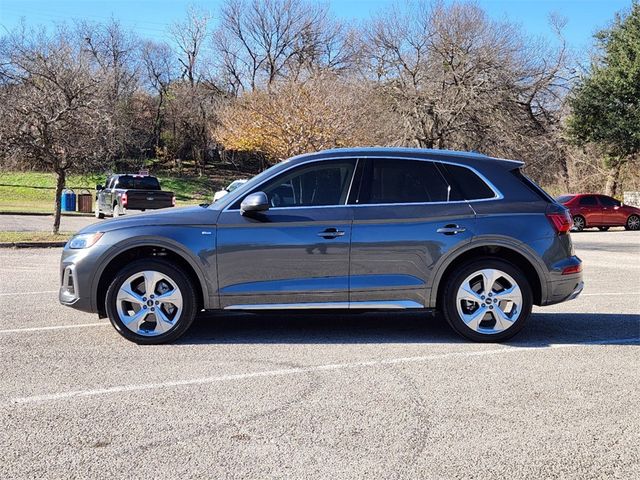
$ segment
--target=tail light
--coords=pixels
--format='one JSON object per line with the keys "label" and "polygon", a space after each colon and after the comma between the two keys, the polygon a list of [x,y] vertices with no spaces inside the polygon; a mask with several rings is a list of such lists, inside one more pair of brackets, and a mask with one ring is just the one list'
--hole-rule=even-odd
{"label": "tail light", "polygon": [[573,221],[569,212],[566,210],[562,212],[555,212],[547,213],[546,215],[552,225],[558,234],[561,234],[569,232],[573,226]]}
{"label": "tail light", "polygon": [[173,196],[172,197],[172,206],[175,207],[176,205],[176,199],[175,195]]}
{"label": "tail light", "polygon": [[121,197],[121,202],[123,207],[125,207],[127,206],[128,198],[127,193],[123,193]]}
{"label": "tail light", "polygon": [[569,266],[564,268],[562,272],[562,275],[566,275],[578,273],[582,272],[582,265],[580,262],[580,264]]}

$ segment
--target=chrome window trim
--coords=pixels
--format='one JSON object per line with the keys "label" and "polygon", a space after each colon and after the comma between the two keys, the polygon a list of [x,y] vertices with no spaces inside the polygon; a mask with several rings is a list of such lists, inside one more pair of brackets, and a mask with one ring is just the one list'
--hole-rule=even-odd
{"label": "chrome window trim", "polygon": [[[410,156],[366,155],[356,156],[351,155],[342,157],[317,158],[291,165],[277,174],[282,174],[294,168],[311,163],[335,160],[356,160],[356,167],[353,172],[349,191],[344,204],[335,205],[315,206],[275,207],[271,207],[269,210],[324,208],[357,207],[392,206],[406,205],[408,206],[450,204],[471,203],[500,200],[504,199],[504,196],[492,182],[486,178],[483,174],[473,167],[459,163],[449,161],[426,158],[418,158]],[[494,193],[494,197],[482,199],[449,201],[421,202],[393,203],[359,204],[347,204],[349,196],[357,168],[360,159],[394,159],[420,161],[425,161],[456,166],[469,169],[479,177]],[[233,199],[222,211],[240,211],[240,209],[230,209],[231,205],[237,201],[241,195]],[[254,188],[259,188],[271,179],[267,179]]]}

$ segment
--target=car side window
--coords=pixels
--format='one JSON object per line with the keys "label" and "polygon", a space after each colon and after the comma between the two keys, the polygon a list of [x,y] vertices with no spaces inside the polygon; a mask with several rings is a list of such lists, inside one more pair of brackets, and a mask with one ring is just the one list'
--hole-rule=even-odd
{"label": "car side window", "polygon": [[580,206],[597,206],[598,202],[595,196],[585,196],[580,198],[579,203]]}
{"label": "car side window", "polygon": [[443,171],[447,181],[451,187],[449,198],[450,201],[490,199],[496,196],[495,192],[472,170],[462,166],[447,164],[438,164]]}
{"label": "car side window", "polygon": [[606,207],[611,207],[620,206],[621,204],[620,202],[613,198],[605,196],[600,196],[599,199],[601,204]]}
{"label": "car side window", "polygon": [[435,164],[429,161],[386,159],[371,159],[368,163],[362,180],[357,203],[362,204],[384,204],[407,203],[446,202],[449,194],[449,186]]}
{"label": "car side window", "polygon": [[[262,191],[267,195],[271,208],[304,207],[340,205],[345,204],[356,163],[355,158],[345,160],[329,160],[319,161],[294,168],[257,187],[254,191]],[[242,201],[238,201],[232,208],[239,208]]]}
{"label": "car side window", "polygon": [[110,177],[107,182],[107,188],[109,189],[113,189],[115,183],[116,177]]}

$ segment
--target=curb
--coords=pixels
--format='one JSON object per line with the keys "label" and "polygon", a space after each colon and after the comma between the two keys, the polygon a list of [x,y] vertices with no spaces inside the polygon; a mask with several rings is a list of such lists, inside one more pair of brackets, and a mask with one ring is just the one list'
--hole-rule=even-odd
{"label": "curb", "polygon": [[[53,213],[31,212],[23,212],[15,211],[17,212],[7,211],[0,211],[0,215],[6,215],[29,216],[53,216]],[[61,216],[68,217],[92,217],[95,215],[92,213],[61,213]]]}
{"label": "curb", "polygon": [[0,248],[14,248],[18,249],[27,248],[57,248],[64,247],[67,242],[0,242]]}

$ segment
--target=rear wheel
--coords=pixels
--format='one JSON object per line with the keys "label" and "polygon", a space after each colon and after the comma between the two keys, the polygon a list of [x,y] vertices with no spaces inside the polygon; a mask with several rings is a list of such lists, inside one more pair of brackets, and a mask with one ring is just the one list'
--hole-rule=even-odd
{"label": "rear wheel", "polygon": [[114,218],[118,217],[123,214],[123,212],[120,206],[116,203],[114,203],[113,208],[113,216]]}
{"label": "rear wheel", "polygon": [[449,277],[445,286],[441,300],[444,316],[454,330],[468,339],[481,342],[499,342],[511,338],[522,329],[531,312],[533,300],[531,286],[522,271],[510,263],[498,259],[486,258],[465,264],[456,269]]}
{"label": "rear wheel", "polygon": [[573,225],[573,230],[578,231],[582,231],[586,227],[586,223],[585,218],[579,215],[577,215],[573,217],[573,221],[574,227]]}
{"label": "rear wheel", "polygon": [[640,218],[639,216],[634,214],[628,217],[625,227],[626,230],[640,230]]}
{"label": "rear wheel", "polygon": [[608,226],[601,226],[597,228],[601,231],[608,231],[610,227]]}
{"label": "rear wheel", "polygon": [[197,301],[192,283],[182,270],[163,260],[151,259],[141,259],[122,269],[115,277],[108,289],[106,297],[106,312],[113,326],[124,337],[139,344],[159,344],[173,341],[185,333],[194,320],[197,309]]}

